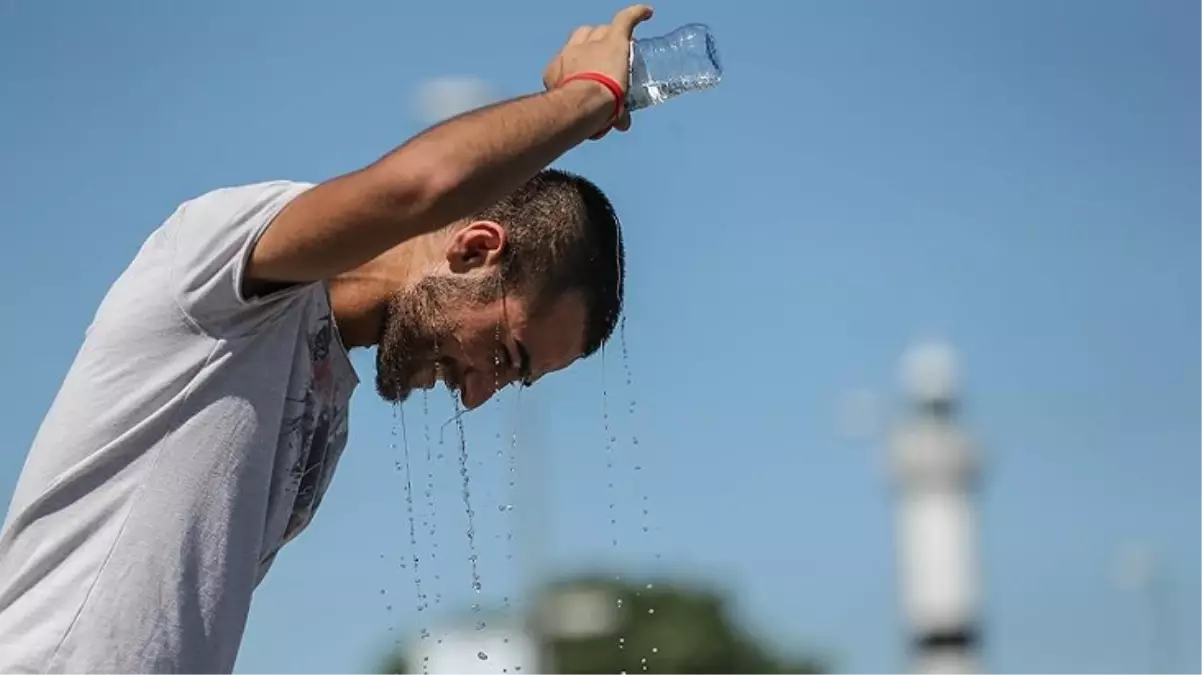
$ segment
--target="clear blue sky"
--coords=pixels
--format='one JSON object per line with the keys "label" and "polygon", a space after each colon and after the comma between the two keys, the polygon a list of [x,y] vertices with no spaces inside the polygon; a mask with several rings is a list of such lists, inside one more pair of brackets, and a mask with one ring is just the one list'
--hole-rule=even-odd
{"label": "clear blue sky", "polygon": [[[741,616],[780,643],[818,644],[850,672],[901,668],[902,646],[894,598],[890,505],[879,447],[839,435],[835,412],[842,392],[861,386],[892,393],[896,360],[910,339],[933,332],[960,348],[966,371],[969,421],[990,452],[982,516],[989,668],[1007,671],[1137,671],[1146,667],[1141,604],[1113,583],[1117,558],[1127,544],[1145,542],[1161,555],[1171,582],[1176,669],[1199,669],[1200,484],[1199,311],[1199,7],[1197,2],[731,2],[664,0],[646,35],[698,20],[713,25],[728,71],[721,88],[639,113],[633,133],[578,149],[561,163],[600,182],[623,214],[629,247],[629,337],[637,412],[633,422],[618,414],[620,511],[638,508],[628,435],[640,436],[655,528],[648,544],[635,517],[622,516],[617,555],[630,573],[673,570],[727,587]],[[576,24],[608,19],[617,4],[552,1],[98,3],[24,0],[0,3],[0,215],[5,233],[0,367],[9,386],[0,396],[0,499],[6,504],[23,458],[100,298],[146,236],[180,201],[220,186],[274,178],[321,180],[367,163],[420,129],[411,112],[414,87],[431,76],[482,76],[506,96],[532,91],[546,61]],[[371,352],[355,355],[367,385],[356,396],[350,447],[315,525],[286,550],[256,598],[238,669],[245,671],[334,672],[368,668],[390,625],[414,628],[413,582],[394,563],[409,544],[392,443],[391,411],[371,391]],[[541,472],[519,471],[518,485],[545,484],[548,568],[566,572],[614,556],[609,538],[598,359],[525,392],[523,408],[543,410],[549,457]],[[503,553],[496,434],[504,422],[492,407],[467,420],[480,513],[481,569],[488,603],[512,591],[514,565]],[[453,478],[439,488],[440,552],[461,562],[466,545]],[[443,610],[469,599],[466,567],[442,573]],[[410,435],[420,435],[421,409],[408,409]],[[608,359],[607,380],[622,383],[620,360]],[[615,385],[609,403],[621,412],[629,395]],[[440,424],[448,409],[439,395],[430,418]]]}

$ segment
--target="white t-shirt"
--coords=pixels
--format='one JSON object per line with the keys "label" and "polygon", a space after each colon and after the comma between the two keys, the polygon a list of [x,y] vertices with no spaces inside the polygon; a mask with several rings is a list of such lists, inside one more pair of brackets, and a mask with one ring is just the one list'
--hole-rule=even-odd
{"label": "white t-shirt", "polygon": [[233,668],[253,592],[282,546],[308,525],[329,484],[347,437],[348,400],[359,382],[335,327],[324,282],[297,286],[260,298],[246,299],[239,288],[253,244],[282,207],[312,184],[274,182],[217,190],[182,205],[147,241],[101,303],[79,352],[32,445],[0,534],[0,672],[229,672]]}

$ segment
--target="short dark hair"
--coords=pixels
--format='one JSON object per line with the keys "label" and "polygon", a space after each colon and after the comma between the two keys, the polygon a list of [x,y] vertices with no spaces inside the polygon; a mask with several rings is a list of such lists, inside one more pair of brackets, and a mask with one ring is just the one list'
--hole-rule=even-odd
{"label": "short dark hair", "polygon": [[610,201],[596,185],[581,176],[557,169],[545,169],[504,199],[474,216],[472,220],[491,220],[505,227],[509,239],[500,271],[506,288],[518,288],[533,295],[533,313],[538,314],[564,293],[577,292],[583,297],[586,310],[583,357],[591,356],[611,337],[622,310],[624,289],[624,248],[619,220]]}

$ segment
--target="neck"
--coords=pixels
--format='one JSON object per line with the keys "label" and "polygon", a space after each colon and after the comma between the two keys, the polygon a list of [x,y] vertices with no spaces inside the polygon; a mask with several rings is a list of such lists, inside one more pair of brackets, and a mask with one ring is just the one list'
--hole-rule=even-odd
{"label": "neck", "polygon": [[379,341],[388,306],[398,292],[412,286],[427,272],[429,256],[422,240],[412,240],[389,251],[377,258],[332,279],[329,284],[331,308],[343,343],[350,349],[375,345]]}

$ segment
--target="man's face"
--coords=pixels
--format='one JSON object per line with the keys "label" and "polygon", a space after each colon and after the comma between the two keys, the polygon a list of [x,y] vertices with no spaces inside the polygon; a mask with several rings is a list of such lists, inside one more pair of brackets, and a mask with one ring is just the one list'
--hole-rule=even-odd
{"label": "man's face", "polygon": [[377,354],[377,391],[386,400],[403,401],[416,389],[431,389],[439,379],[458,393],[464,407],[471,410],[483,404],[500,388],[515,382],[530,384],[547,373],[567,367],[581,355],[586,312],[584,305],[577,294],[565,294],[555,299],[547,310],[533,316],[528,310],[529,302],[515,292],[503,297],[495,277],[447,274],[426,277],[412,288],[398,293],[388,305]]}

